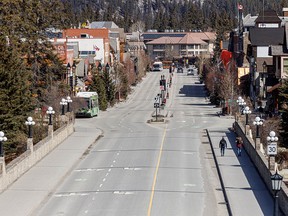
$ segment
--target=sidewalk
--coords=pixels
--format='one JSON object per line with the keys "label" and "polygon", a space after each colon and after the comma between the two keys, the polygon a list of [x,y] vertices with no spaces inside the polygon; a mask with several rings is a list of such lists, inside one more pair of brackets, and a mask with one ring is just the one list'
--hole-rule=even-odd
{"label": "sidewalk", "polygon": [[0,211],[1,216],[24,216],[29,215],[45,200],[52,188],[56,188],[59,183],[70,170],[73,166],[83,155],[90,145],[94,143],[101,133],[101,131],[97,130],[92,126],[86,125],[82,126],[76,122],[75,125],[75,132],[70,136],[61,144],[57,147],[48,155],[24,174],[24,175],[15,182],[6,190],[0,194]]}
{"label": "sidewalk", "polygon": [[[273,215],[273,211],[274,203],[273,198],[270,194],[249,157],[242,147],[242,155],[238,157],[237,154],[237,149],[235,143],[235,133],[229,130],[234,120],[226,117],[221,117],[221,130],[219,126],[208,129],[219,166],[225,188],[232,213],[233,216],[254,215]],[[223,157],[220,155],[219,142],[223,135],[224,136],[228,146]],[[222,127],[222,125],[226,125],[226,127]]]}

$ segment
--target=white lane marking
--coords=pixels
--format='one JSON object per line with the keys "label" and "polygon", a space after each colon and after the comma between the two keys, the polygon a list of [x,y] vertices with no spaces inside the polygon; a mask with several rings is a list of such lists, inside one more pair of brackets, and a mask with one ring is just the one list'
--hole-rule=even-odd
{"label": "white lane marking", "polygon": [[135,171],[142,170],[142,168],[137,168],[125,167],[124,170],[131,170]]}
{"label": "white lane marking", "polygon": [[88,212],[88,210],[87,210],[83,213],[87,214]]}
{"label": "white lane marking", "polygon": [[130,192],[120,191],[115,191],[112,193],[120,195],[130,195],[134,194],[134,192]]}
{"label": "white lane marking", "polygon": [[104,184],[100,184],[99,187],[101,188],[103,185]]}
{"label": "white lane marking", "polygon": [[195,184],[184,184],[185,187],[195,187],[197,185]]}
{"label": "white lane marking", "polygon": [[106,178],[109,174],[110,173],[106,173],[105,177],[106,175]]}
{"label": "white lane marking", "polygon": [[120,154],[118,151],[117,156]]}
{"label": "white lane marking", "polygon": [[110,172],[112,170],[110,169],[107,171]]}
{"label": "white lane marking", "polygon": [[106,170],[104,169],[96,169],[92,168],[88,168],[86,169],[78,169],[73,171],[78,172],[87,172],[90,171],[88,172],[94,171],[98,171],[96,172]]}
{"label": "white lane marking", "polygon": [[106,180],[106,178],[104,178],[103,181],[104,183]]}
{"label": "white lane marking", "polygon": [[99,152],[112,150],[110,149],[101,149],[96,151],[98,151]]}
{"label": "white lane marking", "polygon": [[83,179],[79,178],[81,179],[75,179],[76,182],[82,182],[87,181],[87,179]]}
{"label": "white lane marking", "polygon": [[183,152],[183,154],[189,155],[193,155],[195,153],[191,152]]}
{"label": "white lane marking", "polygon": [[55,194],[54,197],[63,197],[78,196],[87,196],[90,194],[86,193],[77,193],[73,192],[71,193],[65,193],[59,194]]}

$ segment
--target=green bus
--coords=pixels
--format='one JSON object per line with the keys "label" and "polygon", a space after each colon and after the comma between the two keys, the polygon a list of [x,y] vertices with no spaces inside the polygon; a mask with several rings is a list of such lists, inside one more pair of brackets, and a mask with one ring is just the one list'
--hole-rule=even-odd
{"label": "green bus", "polygon": [[73,103],[76,107],[76,110],[75,115],[80,118],[83,117],[87,117],[91,118],[98,115],[99,111],[98,96],[97,92],[78,92],[75,97]]}

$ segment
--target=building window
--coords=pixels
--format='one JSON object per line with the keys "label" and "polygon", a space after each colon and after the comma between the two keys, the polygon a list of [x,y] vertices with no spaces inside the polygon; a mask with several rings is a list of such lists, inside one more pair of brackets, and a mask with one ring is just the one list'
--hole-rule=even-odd
{"label": "building window", "polygon": [[181,50],[186,49],[186,45],[180,45],[180,48]]}
{"label": "building window", "polygon": [[188,49],[194,49],[194,44],[190,44],[189,46],[188,44]]}
{"label": "building window", "polygon": [[153,45],[153,49],[155,50],[156,49],[165,49],[165,45],[163,44],[155,44],[157,45]]}
{"label": "building window", "polygon": [[206,49],[207,51],[208,47],[207,45],[206,45],[200,45],[200,49]]}
{"label": "building window", "polygon": [[283,58],[283,74],[287,76],[288,74],[288,58]]}

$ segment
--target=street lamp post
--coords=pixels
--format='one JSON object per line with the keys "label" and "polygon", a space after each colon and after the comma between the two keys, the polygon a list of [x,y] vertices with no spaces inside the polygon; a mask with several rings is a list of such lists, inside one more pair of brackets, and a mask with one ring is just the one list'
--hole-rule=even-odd
{"label": "street lamp post", "polygon": [[5,141],[7,141],[7,137],[5,137],[5,135],[3,131],[0,131],[0,157],[3,157],[4,156],[3,143]]}
{"label": "street lamp post", "polygon": [[28,117],[26,122],[25,123],[27,126],[28,124],[28,138],[32,138],[32,126],[35,125],[35,122],[34,122],[32,117],[30,117],[32,116]]}
{"label": "street lamp post", "polygon": [[107,63],[105,67],[106,72],[109,73],[109,71],[110,67],[108,63]]}
{"label": "street lamp post", "polygon": [[278,197],[278,193],[281,189],[282,182],[283,178],[280,174],[279,175],[276,169],[276,173],[273,175],[271,175],[272,190],[275,192],[274,201],[274,216],[279,216],[279,210]]}
{"label": "street lamp post", "polygon": [[[73,94],[74,96],[76,92],[76,88],[78,83],[78,78],[76,68],[77,67],[75,62],[74,60],[72,67],[72,92],[71,96]],[[74,86],[74,90],[73,87],[73,76],[75,76]]]}
{"label": "street lamp post", "polygon": [[68,77],[71,70],[71,67],[69,62],[68,62],[66,67],[67,71],[66,78],[67,82],[67,86],[69,84],[69,80]]}
{"label": "street lamp post", "polygon": [[254,121],[253,124],[254,125],[256,125],[256,138],[255,145],[255,149],[257,149],[257,148],[260,144],[260,137],[259,130],[259,126],[263,125],[263,123],[262,118],[261,120],[259,116],[257,116]]}
{"label": "street lamp post", "polygon": [[[270,131],[270,132],[266,139],[267,139],[267,155],[269,156],[268,165],[269,171],[272,167],[271,164],[272,164],[274,168],[275,164],[275,156],[277,153],[277,145],[278,137],[277,137],[275,132],[274,131]],[[271,155],[273,159],[271,163]]]}
{"label": "street lamp post", "polygon": [[67,105],[67,103],[66,99],[62,98],[61,103],[60,101],[60,105],[62,105],[62,111],[61,115],[65,115],[65,105]]}
{"label": "street lamp post", "polygon": [[248,115],[251,114],[251,111],[248,106],[246,106],[243,111],[243,114],[247,115],[246,116],[246,118],[245,125],[249,125],[248,120]]}
{"label": "street lamp post", "polygon": [[262,97],[264,99],[266,99],[266,84],[267,70],[267,64],[265,60],[262,65],[263,67],[262,80],[261,78],[263,88],[263,92]]}
{"label": "street lamp post", "polygon": [[243,115],[244,113],[246,115],[245,128],[245,134],[248,135],[249,127],[248,119],[248,115],[251,114],[251,111],[248,106],[246,106],[243,111]]}
{"label": "street lamp post", "polygon": [[73,93],[73,73],[71,70],[69,75],[70,81],[70,95],[74,94]]}
{"label": "street lamp post", "polygon": [[70,112],[70,103],[72,103],[73,102],[70,96],[67,96],[66,103],[67,101],[67,112]]}
{"label": "street lamp post", "polygon": [[100,61],[98,64],[98,68],[97,66],[98,70],[98,73],[100,73],[102,69],[102,65]]}
{"label": "street lamp post", "polygon": [[52,115],[55,114],[55,110],[54,112],[53,107],[52,108],[51,106],[47,108],[49,109],[45,112],[49,115],[49,121],[48,125],[52,125]]}
{"label": "street lamp post", "polygon": [[242,97],[240,96],[239,96],[237,101],[236,102],[238,103],[239,107],[239,112],[241,115],[244,105],[245,107],[246,103]]}

